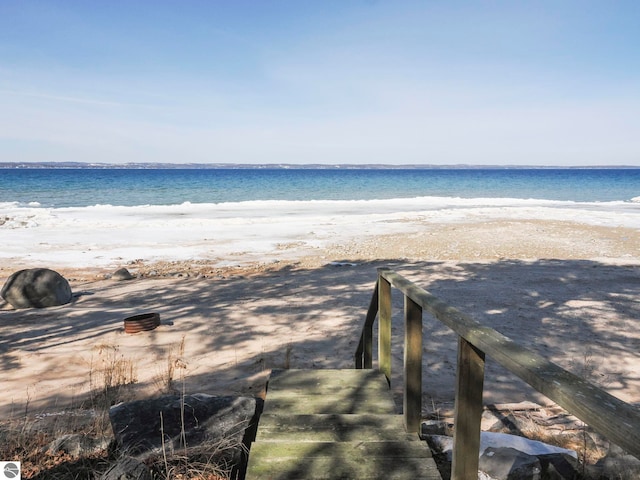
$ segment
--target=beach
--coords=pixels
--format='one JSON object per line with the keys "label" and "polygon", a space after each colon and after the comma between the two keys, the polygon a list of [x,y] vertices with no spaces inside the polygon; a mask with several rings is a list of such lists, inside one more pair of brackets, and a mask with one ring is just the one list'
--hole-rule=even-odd
{"label": "beach", "polygon": [[[366,336],[367,367],[372,333],[373,367],[385,372],[398,415],[412,433],[419,419],[422,450],[394,433],[384,417],[295,417],[295,429],[336,428],[329,436],[299,453],[289,441],[253,449],[283,452],[283,465],[295,464],[295,475],[313,475],[305,461],[321,466],[319,476],[356,476],[350,465],[366,466],[364,475],[396,477],[396,462],[409,477],[436,474],[430,461],[411,461],[432,452],[443,478],[474,473],[478,413],[482,432],[515,434],[572,450],[554,459],[505,443],[483,453],[478,475],[498,478],[531,468],[531,475],[595,478],[640,477],[633,433],[640,425],[640,267],[640,146],[637,2],[516,4],[409,2],[251,2],[249,6],[224,2],[141,2],[134,5],[99,2],[9,2],[0,3],[0,287],[0,475],[54,479],[145,475],[176,480],[243,477],[253,439],[263,441],[255,422],[271,412],[275,428],[285,427],[274,404],[277,370],[352,369],[362,362],[354,356]],[[117,426],[114,405],[162,403],[168,395],[175,400],[166,409],[146,406]],[[359,384],[344,414],[383,413],[361,401]],[[454,435],[455,453],[439,451],[433,434]],[[160,441],[126,440],[138,425],[147,427]],[[381,269],[395,279],[390,306]],[[193,407],[214,396],[204,417]],[[301,399],[284,403],[312,403],[298,380]],[[421,367],[421,383],[403,363]],[[499,365],[497,358],[536,387]],[[241,421],[227,414],[246,409]],[[414,411],[421,394],[421,419]]]}
{"label": "beach", "polygon": [[[113,246],[94,233],[89,256],[78,251],[73,239],[52,246],[22,245],[34,255],[5,255],[0,271],[1,281],[20,268],[49,267],[61,272],[71,283],[75,299],[68,305],[43,309],[14,310],[6,303],[0,304],[2,367],[0,380],[6,392],[0,403],[2,418],[78,405],[104,383],[107,370],[127,366],[130,399],[172,390],[216,394],[262,395],[271,368],[350,368],[379,267],[390,267],[456,308],[628,402],[640,403],[640,358],[638,351],[640,236],[635,225],[576,209],[551,215],[540,208],[527,215],[501,207],[443,220],[422,215],[398,215],[339,218],[339,211],[304,225],[294,224],[287,230],[277,228],[278,221],[252,222],[223,248],[197,256],[188,230],[182,239],[166,234],[159,247],[125,257],[121,249],[109,257]],[[424,314],[423,413],[452,407],[456,356],[456,337],[445,326]],[[485,403],[504,403],[529,400],[544,404],[550,402],[488,359],[485,383]],[[401,406],[402,327],[402,297],[394,294],[393,361],[392,388]],[[131,335],[123,332],[123,318],[147,312],[159,312],[162,324],[154,330]],[[119,267],[126,267],[136,278],[119,282],[109,277]],[[250,236],[260,237],[259,249],[245,243]],[[44,264],[44,251],[49,247],[51,262]]]}

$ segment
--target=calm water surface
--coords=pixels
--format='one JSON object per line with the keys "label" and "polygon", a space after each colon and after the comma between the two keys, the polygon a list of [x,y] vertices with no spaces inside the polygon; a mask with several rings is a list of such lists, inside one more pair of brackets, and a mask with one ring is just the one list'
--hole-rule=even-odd
{"label": "calm water surface", "polygon": [[38,203],[47,207],[79,207],[100,204],[129,206],[138,205],[168,205],[185,203],[213,203],[270,200],[360,200],[425,197],[499,198],[562,200],[581,202],[629,201],[640,196],[640,169],[0,169],[0,202]]}

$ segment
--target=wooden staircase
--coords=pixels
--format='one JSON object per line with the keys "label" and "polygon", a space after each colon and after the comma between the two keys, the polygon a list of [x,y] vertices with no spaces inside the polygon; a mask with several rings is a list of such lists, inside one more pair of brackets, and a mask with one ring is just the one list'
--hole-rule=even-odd
{"label": "wooden staircase", "polygon": [[408,434],[404,427],[402,415],[397,414],[385,375],[376,370],[283,370],[271,372],[263,413],[260,419],[255,442],[251,445],[246,480],[333,479],[425,479],[442,480],[426,443],[419,440],[417,434]]}

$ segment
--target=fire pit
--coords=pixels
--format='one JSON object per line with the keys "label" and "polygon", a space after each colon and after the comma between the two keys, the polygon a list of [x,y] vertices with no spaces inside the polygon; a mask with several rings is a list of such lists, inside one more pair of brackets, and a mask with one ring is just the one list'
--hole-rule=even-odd
{"label": "fire pit", "polygon": [[125,333],[134,334],[143,331],[149,331],[154,329],[160,325],[160,317],[159,313],[147,313],[124,318],[124,327]]}

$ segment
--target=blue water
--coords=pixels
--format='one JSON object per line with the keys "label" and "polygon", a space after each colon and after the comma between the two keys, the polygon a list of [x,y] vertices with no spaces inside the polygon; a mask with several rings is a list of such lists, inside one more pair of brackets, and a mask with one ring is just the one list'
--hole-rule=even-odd
{"label": "blue water", "polygon": [[168,205],[185,203],[216,203],[255,200],[358,200],[423,197],[500,198],[563,200],[583,202],[627,201],[640,196],[640,169],[347,169],[257,169],[0,169],[0,202],[38,203],[47,207],[80,207],[101,204],[128,206],[141,205]]}

